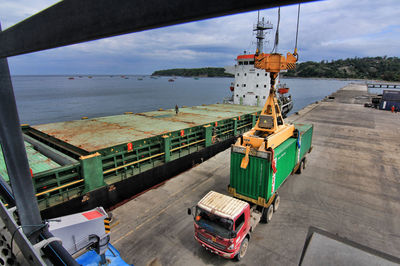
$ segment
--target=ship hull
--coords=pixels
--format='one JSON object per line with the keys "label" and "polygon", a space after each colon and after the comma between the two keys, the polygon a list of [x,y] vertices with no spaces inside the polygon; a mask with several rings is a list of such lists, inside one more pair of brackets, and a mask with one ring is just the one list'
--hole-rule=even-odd
{"label": "ship hull", "polygon": [[236,138],[233,137],[196,152],[154,168],[116,183],[111,186],[105,186],[99,189],[87,193],[41,211],[42,218],[47,219],[58,217],[74,213],[91,209],[101,206],[109,210],[131,199],[152,188],[160,186],[169,179],[179,174],[208,159],[218,153],[230,147]]}

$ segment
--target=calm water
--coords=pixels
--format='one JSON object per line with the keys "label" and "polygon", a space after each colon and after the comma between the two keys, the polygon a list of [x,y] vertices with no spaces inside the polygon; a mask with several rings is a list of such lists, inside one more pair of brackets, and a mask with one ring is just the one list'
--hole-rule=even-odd
{"label": "calm water", "polygon": [[[179,77],[173,82],[168,82],[169,77],[161,77],[157,79],[152,79],[148,76],[144,76],[142,80],[138,80],[138,76],[131,76],[127,79],[116,76],[109,76],[77,77],[73,80],[69,80],[67,76],[16,76],[12,79],[15,92],[21,123],[28,123],[32,125],[79,119],[83,116],[96,117],[120,114],[128,111],[136,113],[156,110],[160,108],[166,109],[173,108],[176,104],[189,106],[207,104],[221,103],[223,98],[230,96],[229,88],[232,78],[202,78],[196,79]],[[349,83],[350,81],[310,79],[285,79],[280,81],[290,86],[294,105],[292,113],[311,103],[321,99]]]}

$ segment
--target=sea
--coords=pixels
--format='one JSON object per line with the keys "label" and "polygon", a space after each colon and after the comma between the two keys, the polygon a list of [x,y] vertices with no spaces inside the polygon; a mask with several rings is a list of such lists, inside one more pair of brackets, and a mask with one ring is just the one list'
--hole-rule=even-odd
{"label": "sea", "polygon": [[[131,75],[119,76],[113,75],[103,76],[13,76],[12,80],[19,114],[21,123],[34,125],[81,119],[83,116],[91,118],[123,114],[125,112],[131,112],[135,113],[158,110],[159,108],[172,109],[176,106],[192,106],[208,104],[222,103],[224,98],[231,96],[229,88],[233,78],[197,78],[175,77],[173,82],[169,81],[172,77],[158,77]],[[281,83],[286,83],[290,90],[294,104],[291,114],[312,103],[320,100],[351,82],[365,83],[365,81],[355,81],[328,79],[312,79],[289,78],[281,79]]]}

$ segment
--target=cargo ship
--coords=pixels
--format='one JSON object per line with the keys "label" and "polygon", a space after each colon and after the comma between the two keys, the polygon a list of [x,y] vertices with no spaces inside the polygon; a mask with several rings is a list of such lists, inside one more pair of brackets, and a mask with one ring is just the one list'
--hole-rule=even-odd
{"label": "cargo ship", "polygon": [[[61,216],[100,206],[109,208],[142,192],[188,169],[227,148],[233,143],[235,137],[248,130],[254,125],[260,111],[259,107],[239,105],[214,104],[214,105],[179,108],[178,115],[174,109],[134,114],[128,113],[120,115],[31,126],[23,124],[22,128],[35,191],[42,217],[49,218]],[[8,182],[8,177],[4,160],[0,160],[0,175]]]}
{"label": "cargo ship", "polygon": [[[236,138],[253,127],[266,100],[269,86],[269,74],[263,70],[254,68],[254,55],[244,54],[237,57],[232,103],[179,108],[179,112],[174,109],[133,114],[129,112],[119,115],[71,121],[32,126],[23,124],[22,129],[36,195],[42,217],[47,218],[58,217],[98,207],[110,208],[160,184],[178,174],[230,147]],[[273,28],[271,24],[259,20],[256,26],[258,50],[263,48],[264,30]],[[2,154],[0,154],[0,176],[8,183],[8,176]]]}

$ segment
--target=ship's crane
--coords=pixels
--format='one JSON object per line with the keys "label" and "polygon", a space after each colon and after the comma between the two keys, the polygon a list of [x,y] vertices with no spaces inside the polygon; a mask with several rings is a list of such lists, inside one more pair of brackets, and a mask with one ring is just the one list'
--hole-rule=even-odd
{"label": "ship's crane", "polygon": [[[249,155],[252,149],[261,151],[272,150],[278,146],[286,140],[294,135],[295,129],[294,125],[285,123],[280,110],[276,93],[276,80],[280,71],[295,69],[298,58],[297,49],[297,41],[299,20],[300,8],[299,4],[297,23],[296,42],[294,53],[287,53],[286,57],[278,53],[266,54],[263,53],[259,54],[257,48],[254,64],[255,68],[263,69],[270,74],[270,86],[269,95],[256,124],[250,131],[244,133],[242,138],[237,141],[235,145],[239,145],[246,148],[246,154],[241,163],[241,168],[247,168],[249,160]],[[275,48],[277,45],[278,34],[279,28],[279,10],[278,12],[278,25],[275,43]]]}

